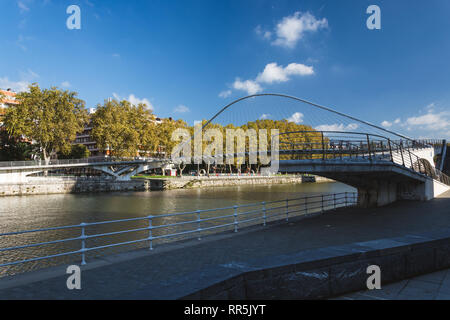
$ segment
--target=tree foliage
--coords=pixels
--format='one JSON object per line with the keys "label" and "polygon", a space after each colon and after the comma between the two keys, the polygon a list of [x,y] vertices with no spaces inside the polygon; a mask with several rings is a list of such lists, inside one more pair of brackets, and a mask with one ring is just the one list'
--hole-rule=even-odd
{"label": "tree foliage", "polygon": [[65,154],[63,153],[59,153],[58,156],[59,159],[80,159],[87,158],[90,156],[90,152],[88,148],[84,145],[80,144],[76,144],[71,146],[69,152]]}
{"label": "tree foliage", "polygon": [[109,151],[110,156],[121,157],[136,157],[141,149],[156,150],[155,139],[156,130],[154,121],[155,117],[144,103],[136,106],[127,101],[108,100],[102,105],[98,105],[96,111],[91,120],[92,128],[92,137],[97,142],[97,146],[104,151]]}
{"label": "tree foliage", "polygon": [[44,160],[48,162],[51,155],[60,152],[67,153],[71,146],[71,141],[75,140],[77,133],[82,132],[87,119],[87,113],[84,106],[84,101],[77,98],[77,92],[63,91],[55,87],[42,90],[37,84],[29,85],[29,92],[20,92],[16,97],[20,104],[10,106],[7,110],[4,120],[4,124],[9,134],[17,136],[23,136],[36,142],[40,148]]}
{"label": "tree foliage", "polygon": [[0,161],[20,161],[31,160],[34,150],[33,146],[29,143],[22,141],[17,137],[14,137],[8,134],[8,132],[2,128],[0,128]]}

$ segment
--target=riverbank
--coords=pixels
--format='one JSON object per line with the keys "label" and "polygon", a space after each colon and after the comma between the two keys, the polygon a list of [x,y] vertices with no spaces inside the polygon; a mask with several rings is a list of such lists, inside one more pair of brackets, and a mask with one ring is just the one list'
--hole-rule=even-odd
{"label": "riverbank", "polygon": [[309,175],[278,175],[276,176],[212,176],[208,177],[204,176],[196,177],[198,176],[188,176],[173,178],[147,178],[150,190],[165,190],[182,189],[203,188],[228,186],[253,185],[289,184],[323,182],[335,182],[333,180],[322,177]]}
{"label": "riverbank", "polygon": [[50,178],[41,177],[29,178],[29,181],[15,184],[5,183],[0,184],[0,197],[7,196],[41,195],[54,194],[85,193],[117,192],[136,191],[157,191],[179,189],[185,189],[232,186],[247,185],[295,184],[309,182],[334,182],[333,180],[321,177],[306,175],[279,175],[275,176],[218,176],[202,177],[192,176],[178,177],[156,178],[137,178],[130,181],[118,181],[109,179],[75,178],[77,177],[59,178]]}
{"label": "riverbank", "polygon": [[80,193],[118,192],[116,191],[144,191],[148,190],[148,182],[141,180],[119,181],[99,179],[55,178],[40,178],[33,178],[26,182],[13,184],[0,184],[0,197],[5,196],[15,196],[36,195],[57,194]]}

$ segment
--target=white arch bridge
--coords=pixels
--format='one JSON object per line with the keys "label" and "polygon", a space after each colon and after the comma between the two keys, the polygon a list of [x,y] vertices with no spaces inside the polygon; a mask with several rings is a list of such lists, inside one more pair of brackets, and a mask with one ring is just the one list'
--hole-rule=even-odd
{"label": "white arch bridge", "polygon": [[26,161],[0,162],[0,183],[16,183],[27,182],[30,176],[35,174],[42,173],[46,171],[65,170],[88,168],[101,172],[111,177],[115,180],[124,181],[130,180],[132,176],[145,171],[157,168],[163,168],[171,163],[170,159],[152,158],[133,159],[117,158],[110,158],[88,159],[56,160],[51,160],[46,164],[40,161]]}

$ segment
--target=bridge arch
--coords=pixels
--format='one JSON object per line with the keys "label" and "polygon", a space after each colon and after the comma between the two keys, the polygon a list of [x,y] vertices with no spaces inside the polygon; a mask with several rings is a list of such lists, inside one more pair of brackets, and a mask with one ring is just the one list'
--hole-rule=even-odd
{"label": "bridge arch", "polygon": [[359,123],[367,126],[377,130],[402,139],[413,141],[414,139],[393,131],[376,125],[369,122],[338,111],[332,108],[309,101],[305,99],[299,98],[295,96],[285,94],[277,93],[260,93],[246,96],[239,98],[229,103],[223,107],[216,113],[202,126],[202,130],[205,128],[222,114],[233,106],[247,100],[260,97],[276,97],[284,99],[287,99],[305,104],[313,107],[333,114]]}

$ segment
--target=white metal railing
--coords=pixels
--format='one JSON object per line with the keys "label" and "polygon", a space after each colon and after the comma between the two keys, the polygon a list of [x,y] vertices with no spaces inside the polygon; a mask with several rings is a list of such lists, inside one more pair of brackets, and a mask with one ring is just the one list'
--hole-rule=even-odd
{"label": "white metal railing", "polygon": [[[28,248],[43,248],[52,245],[71,243],[73,244],[65,247],[68,251],[60,252],[65,248],[59,248],[57,253],[5,262],[0,260],[0,267],[4,267],[70,255],[81,255],[81,265],[86,264],[86,254],[93,251],[137,243],[148,242],[148,249],[153,250],[155,242],[162,241],[170,238],[179,239],[202,238],[202,236],[214,233],[218,230],[230,230],[238,233],[239,228],[254,225],[261,223],[264,227],[269,222],[284,219],[288,221],[290,217],[318,213],[344,206],[354,206],[357,202],[357,194],[353,192],[343,192],[341,193],[315,195],[296,198],[239,205],[227,207],[159,215],[151,215],[143,217],[88,223],[73,225],[4,233],[0,234],[0,243],[6,243],[2,240],[8,237],[24,236],[29,234],[71,230],[72,235],[63,238],[34,243],[23,243],[13,246],[0,248],[0,253],[13,252]],[[139,226],[123,229],[95,230],[95,227],[115,225],[123,225],[131,222],[140,222]],[[88,241],[125,234],[128,237],[114,241],[112,240],[102,242],[94,241],[93,246],[88,246]],[[139,232],[140,237],[134,238],[128,235]],[[78,235],[73,235],[73,230],[78,230]],[[73,245],[78,241],[78,246]],[[15,238],[14,243],[18,242]]]}
{"label": "white metal railing", "polygon": [[69,165],[93,165],[97,164],[122,163],[143,163],[148,162],[166,160],[162,158],[151,158],[141,157],[127,158],[105,157],[91,157],[93,158],[71,159],[52,159],[47,163],[43,160],[37,160],[15,161],[0,161],[0,168],[25,167],[31,167]]}

